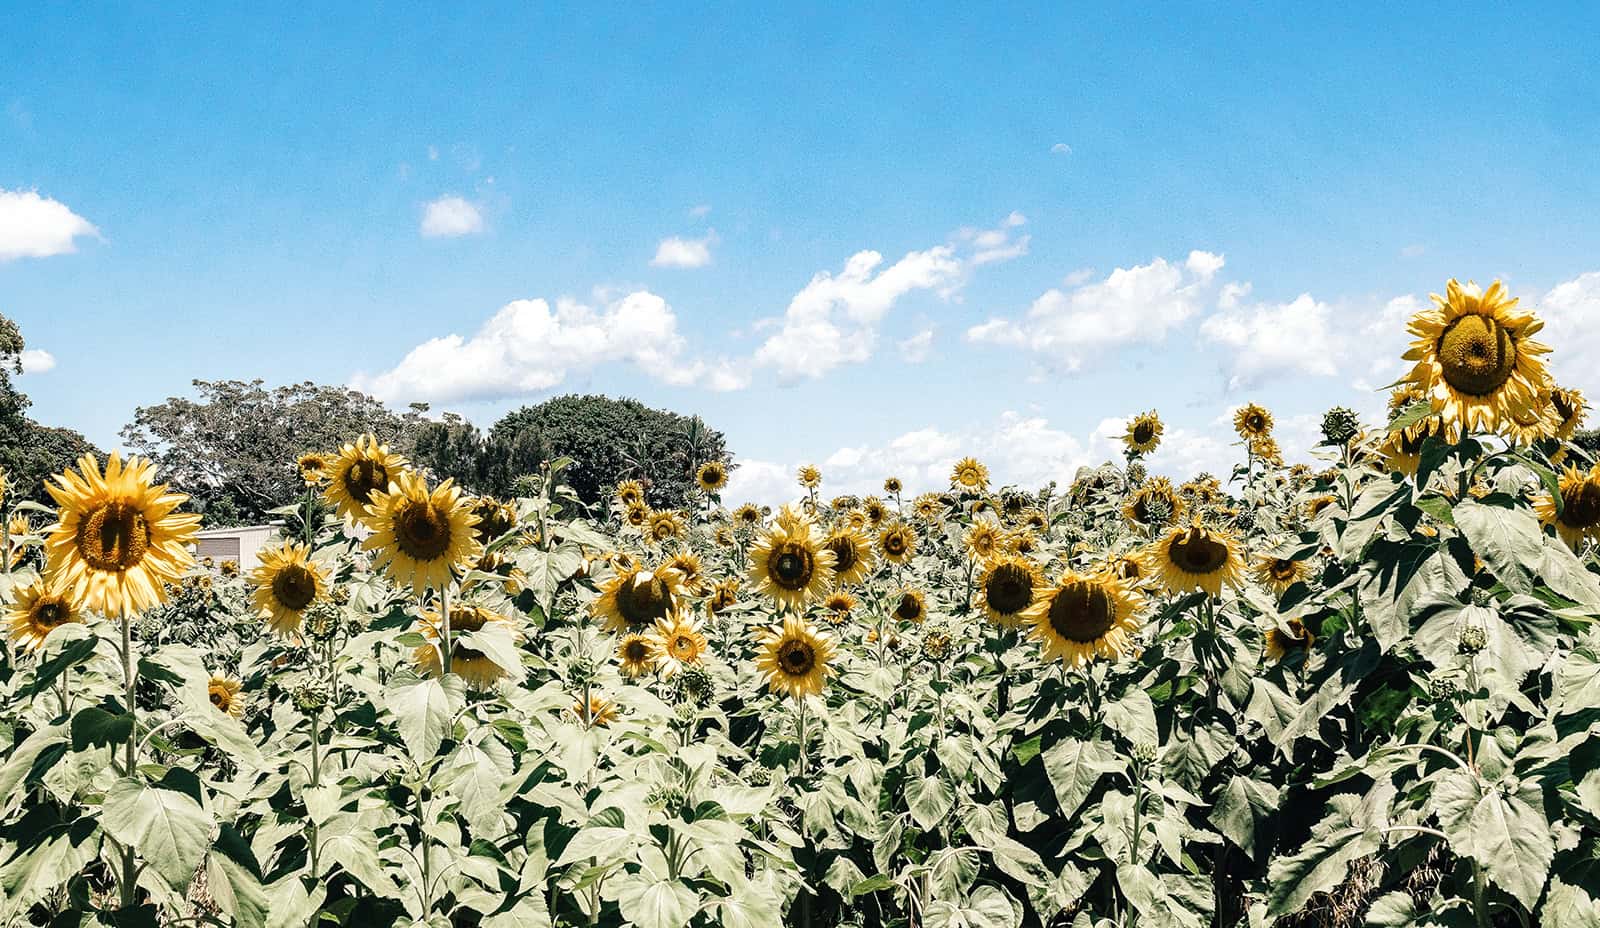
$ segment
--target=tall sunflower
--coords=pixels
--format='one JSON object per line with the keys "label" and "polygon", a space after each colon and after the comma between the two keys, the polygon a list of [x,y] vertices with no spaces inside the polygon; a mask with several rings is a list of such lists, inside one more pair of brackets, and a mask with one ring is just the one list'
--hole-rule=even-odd
{"label": "tall sunflower", "polygon": [[898,523],[890,526],[880,533],[878,540],[878,549],[891,564],[904,564],[915,554],[917,538],[915,531],[903,523]]}
{"label": "tall sunflower", "polygon": [[485,546],[510,532],[517,527],[517,510],[513,504],[487,496],[480,496],[471,500],[471,510],[478,520],[474,528],[474,537]]}
{"label": "tall sunflower", "polygon": [[476,561],[484,549],[473,534],[479,518],[473,514],[470,502],[450,479],[430,491],[422,477],[409,471],[401,473],[388,490],[372,493],[368,521],[374,532],[363,545],[366,550],[374,552],[374,564],[387,572],[394,584],[411,587],[419,596],[425,588],[442,589],[450,583],[456,570]]}
{"label": "tall sunflower", "polygon": [[680,515],[672,510],[653,512],[649,518],[648,534],[655,542],[661,542],[679,537],[683,534],[685,526],[683,520]]}
{"label": "tall sunflower", "polygon": [[657,620],[652,630],[647,636],[654,648],[657,669],[666,677],[671,677],[687,666],[697,664],[708,648],[708,643],[697,618],[684,612],[675,612],[668,616]]}
{"label": "tall sunflower", "polygon": [[645,503],[645,490],[641,481],[629,479],[619,482],[616,487],[615,497],[624,507],[628,507]]}
{"label": "tall sunflower", "polygon": [[1136,416],[1129,422],[1122,440],[1129,451],[1141,454],[1153,452],[1159,445],[1164,431],[1164,425],[1156,411],[1152,410]]}
{"label": "tall sunflower", "polygon": [[834,554],[835,582],[841,586],[856,584],[866,577],[872,568],[875,555],[868,540],[859,531],[849,528],[842,528],[834,531],[824,542],[824,547]]}
{"label": "tall sunflower", "polygon": [[46,575],[38,578],[28,586],[17,590],[8,614],[9,636],[11,642],[21,650],[35,652],[41,649],[48,634],[60,626],[71,623],[82,623],[85,619],[69,585],[59,576]]}
{"label": "tall sunflower", "polygon": [[618,645],[617,652],[619,671],[624,677],[633,678],[641,677],[651,672],[656,664],[657,652],[656,646],[647,634],[634,632],[624,635]]}
{"label": "tall sunflower", "polygon": [[742,527],[753,527],[759,525],[763,519],[761,509],[752,503],[745,503],[736,508],[732,514],[733,522]]}
{"label": "tall sunflower", "polygon": [[989,481],[989,472],[986,466],[974,458],[969,456],[957,461],[953,467],[950,480],[952,487],[959,487],[966,490],[980,492],[987,489]]}
{"label": "tall sunflower", "polygon": [[209,701],[217,710],[235,718],[242,716],[244,706],[244,699],[241,693],[242,686],[240,681],[223,676],[211,675],[208,681],[208,691]]}
{"label": "tall sunflower", "polygon": [[348,523],[364,522],[369,516],[368,508],[375,494],[385,491],[407,468],[407,460],[391,451],[372,434],[366,434],[351,443],[345,444],[330,466],[328,485],[324,491],[324,497]]}
{"label": "tall sunflower", "polygon": [[153,483],[155,465],[136,456],[124,461],[113,451],[102,474],[94,455],[85,455],[78,461],[78,472],[69,468],[46,487],[58,505],[58,519],[46,542],[47,573],[59,575],[86,608],[108,615],[142,611],[167,600],[166,586],[179,583],[184,572],[196,563],[190,552],[202,517],[174,511],[189,498]]}
{"label": "tall sunflower", "polygon": [[1532,313],[1516,310],[1517,303],[1497,279],[1485,292],[1470,282],[1464,286],[1454,279],[1448,282],[1445,296],[1431,295],[1434,306],[1415,315],[1407,327],[1415,339],[1403,359],[1416,363],[1406,380],[1420,388],[1453,439],[1462,430],[1492,430],[1513,413],[1527,414],[1536,404],[1549,376],[1541,356],[1550,349],[1532,338],[1544,325]]}
{"label": "tall sunflower", "polygon": [[803,609],[810,601],[821,598],[835,578],[836,554],[824,545],[824,540],[814,522],[785,508],[787,518],[781,517],[751,548],[750,578],[756,590],[793,609]]}
{"label": "tall sunflower", "polygon": [[1546,491],[1534,500],[1534,508],[1542,523],[1554,526],[1559,536],[1571,547],[1577,549],[1585,538],[1600,538],[1600,463],[1585,471],[1569,464],[1559,476],[1558,483],[1560,506],[1558,510],[1556,497]]}
{"label": "tall sunflower", "polygon": [[933,521],[939,517],[944,507],[944,503],[936,493],[924,493],[916,497],[912,505],[913,512],[916,517],[925,521]]}
{"label": "tall sunflower", "polygon": [[[510,619],[498,613],[477,605],[468,603],[452,603],[450,608],[451,646],[450,669],[473,689],[487,690],[500,680],[512,676],[511,672],[497,664],[485,654],[468,646],[458,634],[479,632],[492,626],[501,626],[509,629],[515,639],[517,635],[516,624]],[[413,663],[419,673],[429,677],[439,677],[442,671],[440,652],[442,644],[442,624],[440,612],[435,608],[424,613],[416,629],[428,642],[413,651]]]}
{"label": "tall sunflower", "polygon": [[1097,657],[1115,659],[1130,650],[1139,628],[1137,614],[1143,598],[1123,580],[1105,573],[1087,574],[1067,572],[1054,588],[1041,592],[1024,616],[1033,625],[1033,637],[1040,642],[1043,660],[1060,659],[1069,666],[1077,666]]}
{"label": "tall sunflower", "polygon": [[1033,605],[1036,593],[1043,584],[1038,571],[1031,562],[1019,557],[1004,557],[991,562],[979,578],[977,603],[989,620],[1004,627],[1017,627],[1024,624],[1026,610]]}
{"label": "tall sunflower", "polygon": [[1274,424],[1272,414],[1263,407],[1255,403],[1251,403],[1237,410],[1234,419],[1234,426],[1241,439],[1248,441],[1269,436]]}
{"label": "tall sunflower", "polygon": [[602,588],[601,594],[591,605],[591,612],[602,619],[606,630],[618,632],[642,632],[653,626],[656,621],[669,615],[676,609],[681,587],[681,579],[677,572],[669,569],[642,572],[636,564],[619,568],[617,575]]}
{"label": "tall sunflower", "polygon": [[876,528],[880,525],[890,516],[891,512],[889,508],[881,498],[874,496],[869,496],[863,502],[861,508],[867,519],[869,527]]}
{"label": "tall sunflower", "polygon": [[903,483],[899,478],[891,476],[885,479],[883,486],[885,492],[892,495],[898,496],[903,490]]}
{"label": "tall sunflower", "polygon": [[265,549],[259,554],[259,566],[252,571],[250,578],[255,587],[252,597],[252,605],[274,633],[285,636],[299,630],[307,609],[328,592],[327,576],[323,568],[311,561],[309,548],[303,544],[288,542],[276,547]]}
{"label": "tall sunflower", "polygon": [[720,492],[726,485],[728,481],[728,473],[726,465],[719,461],[708,461],[699,468],[696,475],[696,481],[699,488],[708,494]]}
{"label": "tall sunflower", "polygon": [[297,458],[296,465],[297,471],[307,487],[319,486],[328,480],[331,472],[332,462],[326,454],[316,451],[303,453]]}
{"label": "tall sunflower", "polygon": [[737,604],[737,595],[739,584],[738,579],[728,579],[720,582],[715,585],[706,601],[707,614],[713,617],[729,609]]}
{"label": "tall sunflower", "polygon": [[821,472],[813,465],[808,464],[799,468],[797,472],[797,479],[800,485],[807,489],[814,489],[820,485],[821,479]]}
{"label": "tall sunflower", "polygon": [[1237,586],[1242,581],[1245,565],[1238,543],[1227,533],[1195,521],[1188,527],[1176,526],[1146,548],[1145,557],[1147,568],[1152,575],[1158,577],[1168,592],[1180,593],[1195,589],[1203,590],[1213,596],[1219,596],[1223,585]]}
{"label": "tall sunflower", "polygon": [[821,632],[798,616],[790,614],[780,626],[773,626],[764,634],[756,664],[757,668],[767,679],[768,687],[772,692],[798,699],[821,693],[827,675],[831,672],[830,663],[836,649],[832,638]]}

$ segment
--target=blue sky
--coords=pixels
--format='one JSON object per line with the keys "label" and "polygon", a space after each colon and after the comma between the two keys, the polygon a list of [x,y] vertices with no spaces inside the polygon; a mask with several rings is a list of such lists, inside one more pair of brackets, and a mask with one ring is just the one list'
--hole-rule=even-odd
{"label": "blue sky", "polygon": [[399,404],[421,398],[489,425],[503,410],[568,390],[625,394],[708,418],[745,463],[736,492],[774,499],[799,463],[819,462],[835,491],[870,489],[887,469],[926,484],[962,452],[985,456],[1003,480],[1069,479],[1075,466],[1107,456],[1117,420],[1153,406],[1170,422],[1159,470],[1221,469],[1233,454],[1222,418],[1254,398],[1278,411],[1285,447],[1309,445],[1319,412],[1336,402],[1376,412],[1404,345],[1403,321],[1449,278],[1503,279],[1548,319],[1557,375],[1600,393],[1582,359],[1600,340],[1579,323],[1600,318],[1600,10],[1589,3],[1518,9],[1463,5],[1256,5],[1185,11],[920,5],[756,15],[749,6],[475,7],[470,16],[382,5],[270,14],[239,8],[175,13],[161,4],[95,11],[9,3],[0,19],[0,309],[18,321],[36,354],[23,381],[41,421],[75,427],[108,448],[136,406],[186,392],[195,377],[355,383]]}

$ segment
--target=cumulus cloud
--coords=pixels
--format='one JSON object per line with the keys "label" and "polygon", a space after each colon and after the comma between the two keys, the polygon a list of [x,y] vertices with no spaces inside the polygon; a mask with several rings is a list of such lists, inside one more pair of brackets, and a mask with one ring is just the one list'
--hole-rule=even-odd
{"label": "cumulus cloud", "polygon": [[36,374],[48,372],[56,367],[56,359],[50,352],[40,349],[25,349],[20,356],[20,363],[25,374]]}
{"label": "cumulus cloud", "polygon": [[1345,349],[1342,335],[1335,332],[1330,305],[1316,300],[1309,294],[1302,294],[1290,303],[1257,305],[1223,310],[1207,318],[1200,326],[1201,337],[1232,350],[1228,367],[1229,389],[1257,385],[1270,376],[1293,373],[1317,376],[1335,376],[1338,372],[1338,362]]}
{"label": "cumulus cloud", "polygon": [[651,267],[680,268],[690,269],[704,267],[712,262],[711,248],[717,241],[716,230],[708,230],[707,234],[699,238],[668,237],[660,241],[655,255],[650,262]]}
{"label": "cumulus cloud", "polygon": [[1545,323],[1545,328],[1534,337],[1554,349],[1546,357],[1558,383],[1580,389],[1592,396],[1600,392],[1600,376],[1596,376],[1593,361],[1600,353],[1600,272],[1587,272],[1555,286],[1539,300],[1538,315]]}
{"label": "cumulus cloud", "polygon": [[423,237],[436,238],[442,237],[447,238],[460,237],[481,232],[483,228],[483,219],[479,206],[459,196],[447,195],[425,204],[419,232]]}
{"label": "cumulus cloud", "polygon": [[570,299],[558,299],[553,307],[544,299],[517,300],[501,308],[470,337],[454,334],[432,339],[411,350],[393,369],[374,375],[357,374],[352,386],[387,400],[444,402],[499,399],[541,392],[562,383],[570,373],[612,362],[632,363],[655,378],[674,385],[697,385],[716,390],[740,389],[748,380],[733,364],[685,359],[685,341],[677,329],[677,317],[668,303],[656,294],[641,290],[622,296],[598,310]]}
{"label": "cumulus cloud", "polygon": [[1180,265],[1158,257],[1148,264],[1116,269],[1103,280],[1048,290],[1034,301],[1025,317],[1018,320],[995,318],[967,329],[969,341],[1023,347],[1035,352],[1046,367],[1058,371],[1077,371],[1089,360],[1115,348],[1132,343],[1160,341],[1171,330],[1185,323],[1199,311],[1215,276],[1224,264],[1223,256],[1196,249]]}
{"label": "cumulus cloud", "polygon": [[83,237],[97,237],[99,233],[95,226],[61,202],[40,195],[37,191],[11,190],[0,188],[0,262],[27,257],[45,257],[76,252],[76,239]]}
{"label": "cumulus cloud", "polygon": [[922,363],[930,357],[934,335],[934,329],[924,329],[909,337],[900,341],[898,345],[901,358],[908,363]]}

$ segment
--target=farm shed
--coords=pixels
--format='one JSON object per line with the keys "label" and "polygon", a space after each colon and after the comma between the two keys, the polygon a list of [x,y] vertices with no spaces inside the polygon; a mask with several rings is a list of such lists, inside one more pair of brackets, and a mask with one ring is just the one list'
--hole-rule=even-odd
{"label": "farm shed", "polygon": [[258,566],[258,552],[277,538],[280,532],[280,525],[255,525],[203,530],[198,533],[194,551],[197,559],[210,558],[217,564],[230,560],[237,561],[241,571],[247,572]]}

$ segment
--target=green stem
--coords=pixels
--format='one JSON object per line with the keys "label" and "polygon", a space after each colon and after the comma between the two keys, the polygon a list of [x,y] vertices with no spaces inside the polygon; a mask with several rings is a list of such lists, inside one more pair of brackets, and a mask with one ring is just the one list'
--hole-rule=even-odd
{"label": "green stem", "polygon": [[[121,644],[126,691],[126,708],[132,722],[125,748],[124,774],[129,777],[137,777],[137,741],[136,698],[137,669],[133,656],[130,619],[125,606],[120,610]],[[137,863],[132,845],[124,849],[120,895],[123,908],[131,908],[136,902]]]}
{"label": "green stem", "polygon": [[799,700],[798,715],[798,731],[799,751],[798,772],[802,777],[805,772],[807,761],[807,709],[806,698],[802,696]]}
{"label": "green stem", "polygon": [[442,674],[447,677],[451,672],[452,645],[451,640],[451,608],[448,583],[440,588],[441,613],[442,619],[442,650],[441,654]]}

